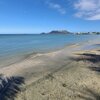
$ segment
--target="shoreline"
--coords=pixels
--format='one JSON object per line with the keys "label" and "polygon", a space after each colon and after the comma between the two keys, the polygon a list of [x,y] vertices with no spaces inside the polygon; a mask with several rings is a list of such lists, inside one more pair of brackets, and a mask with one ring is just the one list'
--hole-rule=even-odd
{"label": "shoreline", "polygon": [[[74,44],[70,43],[72,44],[66,44],[68,45],[58,48],[58,47],[53,49],[47,50],[42,51],[38,52],[29,51],[25,53],[25,51],[22,55],[22,53],[18,54],[15,54],[10,57],[4,57],[2,60],[1,58],[1,63],[0,68],[2,68],[6,66],[8,66],[12,64],[20,62],[26,59],[31,56],[34,56],[35,57],[39,54],[45,54],[58,51],[63,49],[72,45],[76,45]],[[11,59],[8,59],[9,58]]]}
{"label": "shoreline", "polygon": [[[61,62],[63,62],[63,59],[67,59],[72,56],[74,56],[74,53],[77,52],[79,52],[77,53],[84,51],[82,52],[87,51],[87,52],[91,50],[83,50],[83,47],[87,46],[87,42],[83,42],[85,43],[75,44],[74,44],[64,47],[61,49],[56,50],[44,53],[38,53],[34,54],[36,53],[31,53],[24,56],[23,59],[20,60],[16,62],[10,64],[4,67],[0,68],[1,69],[0,73],[4,74],[8,76],[11,75],[15,75],[13,74],[18,75],[16,74],[20,75],[24,76],[23,75],[19,73],[21,73],[20,70],[24,70],[28,68],[28,67],[31,68],[32,68],[32,65],[34,70],[34,67],[39,66],[44,63],[46,66],[46,64],[49,65],[47,64],[49,63],[45,62],[46,56],[49,61],[50,59],[52,64],[52,60],[51,59],[55,60],[53,61],[55,64],[55,65],[52,66],[55,66],[56,64],[55,61],[57,62],[57,60]],[[88,41],[88,46],[89,44],[89,43],[93,45],[98,43],[96,40],[96,43],[91,42],[93,43],[90,42],[92,41]],[[96,51],[95,49],[94,51]],[[18,66],[20,67],[17,67]]]}
{"label": "shoreline", "polygon": [[[32,56],[36,57],[36,56],[50,53],[60,51],[65,48],[68,47],[75,45],[77,45],[75,43],[71,44],[73,43],[69,44],[67,44],[67,45],[62,47],[49,50],[50,51],[46,50],[41,52],[36,52],[30,51],[25,53],[24,51],[24,54],[17,54],[10,57],[10,59],[7,58],[9,57],[5,57],[3,60],[4,62],[2,62],[2,66],[1,64],[0,68],[2,68],[13,64],[18,63]],[[5,60],[6,60],[7,61],[5,61]]]}
{"label": "shoreline", "polygon": [[[0,53],[1,53],[0,56],[0,65],[1,63],[0,67],[3,67],[3,63],[5,65],[6,63],[10,64],[17,61],[21,58],[22,59],[24,59],[24,56],[28,56],[26,55],[32,53],[36,52],[34,53],[39,53],[44,52],[44,53],[48,52],[52,52],[57,51],[61,49],[66,47],[66,46],[78,43],[83,43],[85,42],[93,39],[94,40],[95,38],[99,38],[99,36],[91,36],[93,35],[87,36],[88,35],[82,36],[73,36],[73,35],[71,36],[67,35],[69,36],[64,35],[58,36],[60,35],[55,35],[51,36],[53,35],[45,36],[46,35],[39,37],[41,36],[37,36],[33,35],[31,36],[29,35],[22,38],[19,34],[18,37],[17,37],[13,35],[12,37],[8,36],[5,35],[0,41],[1,45],[0,43],[0,50],[1,48]],[[6,43],[4,44],[2,46],[2,43]],[[7,40],[8,42],[5,41]],[[71,39],[73,40],[70,40]]]}

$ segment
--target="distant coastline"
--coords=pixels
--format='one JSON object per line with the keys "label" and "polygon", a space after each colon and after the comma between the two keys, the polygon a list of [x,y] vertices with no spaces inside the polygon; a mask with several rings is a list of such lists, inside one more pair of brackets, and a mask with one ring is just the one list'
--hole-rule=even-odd
{"label": "distant coastline", "polygon": [[99,35],[100,33],[100,32],[70,32],[66,30],[54,30],[50,32],[45,33],[47,32],[43,32],[39,34],[68,34],[81,35]]}

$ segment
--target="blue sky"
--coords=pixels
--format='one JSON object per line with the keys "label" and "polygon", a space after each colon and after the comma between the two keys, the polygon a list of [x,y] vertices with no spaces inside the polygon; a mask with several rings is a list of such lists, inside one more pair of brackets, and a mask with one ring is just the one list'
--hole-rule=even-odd
{"label": "blue sky", "polygon": [[72,32],[77,32],[82,31],[80,32],[95,31],[100,31],[100,0],[0,0],[0,33],[34,33],[47,32],[53,30],[60,30],[64,29],[68,30]]}

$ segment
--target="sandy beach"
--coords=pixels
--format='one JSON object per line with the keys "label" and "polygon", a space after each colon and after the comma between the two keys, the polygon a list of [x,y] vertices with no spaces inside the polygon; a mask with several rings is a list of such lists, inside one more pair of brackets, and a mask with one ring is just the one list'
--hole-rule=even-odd
{"label": "sandy beach", "polygon": [[0,0],[0,100],[100,100],[100,0]]}
{"label": "sandy beach", "polygon": [[25,83],[24,90],[18,94],[16,100],[100,100],[100,49],[94,48],[89,48],[87,49],[88,46],[98,45],[99,47],[99,41],[89,41],[86,43],[78,44],[74,44],[70,46],[68,46],[59,50],[47,53],[39,54],[34,55],[32,54],[26,57],[22,60],[20,61],[5,67],[1,68],[0,73],[4,74],[6,76],[20,76],[25,78]]}

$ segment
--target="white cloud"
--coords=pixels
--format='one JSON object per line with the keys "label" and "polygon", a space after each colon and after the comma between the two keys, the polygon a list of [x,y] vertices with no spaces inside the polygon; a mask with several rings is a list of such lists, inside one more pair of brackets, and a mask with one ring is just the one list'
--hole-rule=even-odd
{"label": "white cloud", "polygon": [[75,8],[77,12],[75,14],[76,17],[85,18],[83,19],[92,20],[100,20],[100,0],[77,0],[79,1],[75,2],[74,7]]}
{"label": "white cloud", "polygon": [[56,10],[62,14],[66,14],[66,10],[59,4],[51,2],[46,3],[50,6],[49,7]]}
{"label": "white cloud", "polygon": [[92,16],[87,19],[90,20],[95,20],[93,19],[97,20],[100,20],[100,14],[98,14],[93,16]]}

